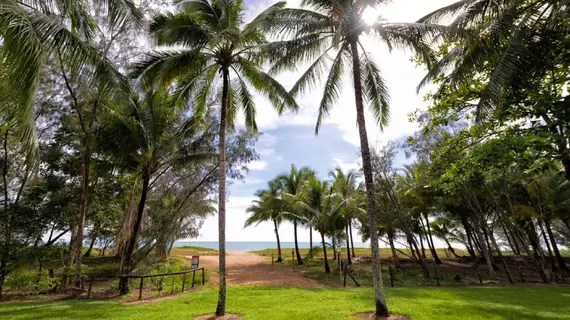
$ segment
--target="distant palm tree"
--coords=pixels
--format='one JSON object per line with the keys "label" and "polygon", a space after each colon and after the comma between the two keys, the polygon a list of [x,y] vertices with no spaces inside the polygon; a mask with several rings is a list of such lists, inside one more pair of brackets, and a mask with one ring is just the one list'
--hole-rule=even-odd
{"label": "distant palm tree", "polygon": [[[121,274],[126,275],[133,271],[135,264],[134,252],[137,247],[137,239],[141,226],[152,177],[167,167],[185,166],[191,163],[214,160],[214,154],[206,152],[201,152],[198,139],[202,125],[194,118],[186,118],[175,110],[175,99],[164,94],[151,92],[140,98],[135,96],[129,106],[120,114],[113,114],[113,118],[106,124],[101,133],[100,148],[112,154],[119,165],[125,169],[136,172],[141,179],[142,185],[141,193],[136,216],[128,237],[120,268]],[[119,285],[121,294],[128,294],[128,279],[122,277]]]}
{"label": "distant palm tree", "polygon": [[359,205],[358,197],[359,185],[360,185],[356,180],[358,176],[355,170],[350,170],[345,173],[339,166],[335,170],[330,172],[329,174],[333,179],[333,187],[340,198],[343,199],[346,203],[342,211],[342,215],[345,221],[345,227],[347,247],[347,263],[352,265],[351,256],[351,246],[352,248],[352,253],[354,256],[354,250],[352,236],[352,221],[359,212],[364,210]]}
{"label": "distant palm tree", "polygon": [[[361,38],[369,33],[375,35],[390,48],[410,48],[429,64],[433,59],[433,52],[427,43],[442,28],[432,25],[411,23],[407,24],[396,24],[386,23],[378,19],[375,23],[367,24],[362,18],[363,11],[385,1],[319,0],[305,0],[301,2],[304,9],[284,9],[279,12],[268,29],[280,35],[288,36],[292,39],[273,43],[266,46],[274,64],[271,71],[276,72],[295,68],[301,63],[309,63],[309,67],[302,75],[290,91],[294,95],[305,92],[313,88],[322,77],[325,81],[323,97],[320,102],[316,127],[317,134],[325,116],[328,115],[334,103],[338,101],[341,91],[343,75],[346,67],[350,68],[355,92],[355,100],[365,184],[367,193],[369,220],[371,235],[371,249],[376,312],[376,316],[389,316],[383,289],[378,250],[378,239],[374,198],[374,188],[370,149],[365,123],[364,104],[368,103],[380,128],[389,123],[388,90],[378,67],[366,51]],[[335,54],[330,65],[330,54]]]}
{"label": "distant palm tree", "polygon": [[310,177],[314,176],[314,171],[307,167],[303,167],[298,169],[292,164],[288,174],[281,174],[276,178],[280,181],[281,187],[281,199],[287,203],[285,210],[286,212],[285,216],[293,222],[294,230],[294,234],[295,250],[298,264],[302,266],[303,262],[300,254],[298,245],[297,228],[298,224],[302,221],[296,211],[296,204],[302,195],[302,189],[305,183]]}
{"label": "distant palm tree", "polygon": [[[270,7],[247,24],[243,22],[244,8],[243,0],[186,0],[177,2],[178,11],[159,14],[151,21],[150,29],[158,45],[172,47],[168,50],[161,50],[151,53],[135,67],[135,76],[140,76],[144,85],[170,85],[173,81],[176,85],[175,93],[182,104],[192,99],[192,107],[196,115],[204,113],[206,102],[211,96],[216,79],[221,75],[221,87],[219,145],[219,168],[226,168],[226,156],[225,151],[227,127],[233,128],[239,109],[243,110],[247,127],[253,131],[257,130],[256,117],[256,107],[249,86],[266,96],[280,113],[287,109],[298,110],[298,105],[282,85],[262,70],[264,56],[259,47],[267,42],[262,29],[285,4],[281,2]],[[218,203],[219,229],[219,292],[216,316],[225,315],[226,303],[225,222],[226,210],[226,170],[220,170]]]}
{"label": "distant palm tree", "polygon": [[330,272],[328,261],[325,239],[325,234],[336,230],[336,222],[346,201],[341,199],[338,194],[335,194],[333,186],[327,182],[322,182],[314,177],[310,177],[307,181],[301,197],[296,203],[301,217],[306,220],[309,225],[314,226],[321,236],[321,241],[324,257],[324,266],[326,274]]}
{"label": "distant palm tree", "polygon": [[276,236],[278,255],[277,262],[283,262],[282,256],[279,233],[278,227],[283,219],[282,213],[285,204],[283,202],[280,198],[280,182],[277,180],[273,180],[268,183],[268,188],[266,189],[258,190],[255,194],[260,200],[254,200],[251,206],[245,210],[252,215],[246,220],[244,227],[246,227],[263,222],[270,221],[274,224],[274,232]]}
{"label": "distant palm tree", "polygon": [[[88,79],[96,87],[101,89],[112,88],[128,92],[128,83],[105,57],[97,49],[93,43],[93,34],[96,26],[88,11],[87,0],[55,0],[49,1],[33,0],[29,1],[4,0],[0,2],[0,37],[2,41],[0,48],[0,80],[2,84],[0,88],[0,113],[9,112],[14,126],[30,152],[35,148],[36,142],[33,108],[40,75],[48,59],[56,54],[60,56],[67,69]],[[119,28],[126,23],[138,23],[143,18],[132,0],[92,0],[95,5],[108,11],[109,25]]]}

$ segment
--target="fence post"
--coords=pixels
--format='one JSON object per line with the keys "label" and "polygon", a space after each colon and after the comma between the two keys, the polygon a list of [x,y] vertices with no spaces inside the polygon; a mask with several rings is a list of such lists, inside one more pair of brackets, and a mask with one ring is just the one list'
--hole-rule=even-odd
{"label": "fence post", "polygon": [[205,276],[204,272],[205,272],[204,268],[202,268],[202,285],[205,285]]}
{"label": "fence post", "polygon": [[187,273],[184,273],[183,278],[182,288],[182,292],[184,292],[186,279]]}
{"label": "fence post", "polygon": [[141,277],[140,281],[139,292],[139,298],[137,299],[141,300],[142,298],[142,294],[144,279],[144,277]]}
{"label": "fence post", "polygon": [[483,284],[482,279],[482,278],[481,274],[478,267],[477,265],[476,269],[478,276],[480,284]]}
{"label": "fence post", "polygon": [[520,266],[518,268],[519,274],[521,281],[521,283],[524,283],[525,281],[523,277],[523,276]]}
{"label": "fence post", "polygon": [[193,271],[192,284],[192,289],[194,287],[195,279],[195,274],[196,270]]}
{"label": "fence post", "polygon": [[389,272],[390,276],[391,287],[394,287],[394,278],[392,266],[390,264],[389,268]]}
{"label": "fence post", "polygon": [[175,276],[177,275],[172,275],[172,279],[171,290],[171,294],[172,296],[174,290],[174,286]]}

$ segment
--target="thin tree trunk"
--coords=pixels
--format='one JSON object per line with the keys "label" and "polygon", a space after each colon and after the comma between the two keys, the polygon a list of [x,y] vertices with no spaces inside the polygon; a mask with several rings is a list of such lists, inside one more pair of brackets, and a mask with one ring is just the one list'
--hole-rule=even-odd
{"label": "thin tree trunk", "polygon": [[419,234],[419,239],[421,250],[421,254],[424,260],[425,259],[428,257],[426,257],[425,248],[423,242],[423,236],[421,231]]}
{"label": "thin tree trunk", "polygon": [[172,249],[176,240],[172,240],[170,243],[167,253],[167,257],[170,256]]}
{"label": "thin tree trunk", "polygon": [[321,242],[323,250],[324,260],[324,265],[325,271],[326,273],[330,273],[330,267],[328,263],[327,251],[326,249],[324,233],[319,231],[321,236]]}
{"label": "thin tree trunk", "polygon": [[298,264],[299,265],[303,265],[303,261],[300,254],[299,250],[297,232],[297,221],[295,220],[293,221],[294,229],[294,233],[295,251]]}
{"label": "thin tree trunk", "polygon": [[83,141],[85,148],[83,158],[83,168],[82,189],[82,193],[80,210],[77,231],[75,245],[75,286],[79,288],[81,285],[81,280],[82,276],[81,273],[83,241],[84,237],[84,230],[88,208],[89,194],[90,165],[91,155],[91,139],[89,138],[89,134],[85,133],[86,137]]}
{"label": "thin tree trunk", "polygon": [[352,227],[352,220],[350,220],[349,223],[350,243],[351,241],[352,257],[354,258],[356,257],[355,252],[353,240]]}
{"label": "thin tree trunk", "polygon": [[90,257],[92,250],[96,241],[96,236],[91,236],[91,239],[90,244],[88,249],[84,255],[84,257]]}
{"label": "thin tree trunk", "polygon": [[424,216],[426,224],[426,230],[427,228],[429,238],[428,239],[429,244],[431,244],[430,247],[431,252],[436,264],[442,264],[442,262],[438,256],[436,251],[435,248],[432,236],[428,218],[427,214],[424,214]]}
{"label": "thin tree trunk", "polygon": [[276,236],[277,246],[278,255],[277,262],[283,262],[281,250],[280,240],[277,223],[275,219],[272,219],[274,224],[274,231]]}
{"label": "thin tree trunk", "polygon": [[312,228],[313,227],[309,226],[310,245],[309,250],[309,258],[312,258],[313,254],[313,237]]}
{"label": "thin tree trunk", "polygon": [[544,259],[544,255],[540,246],[538,238],[536,234],[536,229],[532,220],[527,220],[527,222],[521,221],[524,229],[527,235],[532,248],[534,252],[534,256],[528,251],[529,257],[534,257],[535,263],[536,261],[537,270],[543,282],[548,283],[549,279],[545,271],[546,267]]}
{"label": "thin tree trunk", "polygon": [[546,229],[548,233],[549,238],[551,242],[552,248],[555,254],[560,270],[565,273],[568,273],[568,267],[567,267],[563,258],[560,253],[558,246],[555,240],[554,235],[552,231],[550,220],[549,218],[545,219],[544,220]]}
{"label": "thin tree trunk", "polygon": [[390,228],[388,228],[387,235],[388,235],[388,239],[392,255],[393,260],[396,267],[399,267],[400,264],[394,242],[394,231]]}
{"label": "thin tree trunk", "polygon": [[351,258],[350,241],[349,231],[348,229],[348,225],[347,223],[345,230],[346,228],[347,244],[347,255],[346,253],[347,259],[347,264],[350,265],[352,264]]}
{"label": "thin tree trunk", "polygon": [[227,116],[227,112],[229,100],[229,85],[230,87],[229,71],[227,67],[223,67],[222,71],[223,81],[222,103],[220,113],[219,149],[219,186],[218,209],[219,245],[219,284],[218,301],[216,309],[216,316],[224,316],[226,309],[226,248],[225,244],[226,210],[226,138]]}
{"label": "thin tree trunk", "polygon": [[514,255],[518,255],[521,253],[519,252],[518,254],[516,247],[515,249],[515,245],[513,243],[514,239],[512,240],[505,227],[503,222],[500,222],[501,226],[503,233],[504,233],[508,243]]}
{"label": "thin tree trunk", "polygon": [[[550,262],[550,268],[553,272],[557,267],[554,260],[554,256],[550,245],[550,242],[547,237],[546,232],[543,225],[541,217],[537,219],[543,238],[543,242],[544,241],[547,247],[548,255],[548,259]],[[552,280],[552,272],[551,275],[551,279],[549,280]]]}
{"label": "thin tree trunk", "polygon": [[332,237],[331,237],[331,238],[333,253],[333,261],[336,261],[337,259],[337,255],[336,242],[333,235]]}
{"label": "thin tree trunk", "polygon": [[355,95],[355,101],[361,150],[361,154],[367,195],[371,248],[372,267],[375,302],[375,315],[378,317],[387,317],[389,314],[383,287],[378,246],[378,235],[375,204],[375,198],[374,186],[371,162],[371,157],[366,129],[364,110],[363,92],[361,80],[361,69],[358,51],[357,38],[351,41],[353,76]]}
{"label": "thin tree trunk", "polygon": [[0,260],[0,297],[2,297],[3,291],[3,286],[6,277],[8,273],[7,266],[7,261],[8,259],[6,250],[8,246],[7,243],[11,237],[10,232],[10,224],[9,201],[9,189],[7,177],[8,175],[8,144],[9,130],[6,130],[4,137],[3,146],[4,155],[2,173],[4,192],[4,228],[4,234],[2,246],[4,247],[2,250]]}
{"label": "thin tree trunk", "polygon": [[419,262],[425,279],[430,279],[430,276],[425,259],[421,253],[414,238],[410,235],[407,235],[409,243],[412,245],[411,251],[415,250],[417,252],[418,260]]}
{"label": "thin tree trunk", "polygon": [[502,262],[510,284],[513,284],[514,282],[508,266],[505,259],[502,254],[500,248],[497,243],[495,238],[491,233],[490,237],[499,258]]}
{"label": "thin tree trunk", "polygon": [[[122,258],[120,271],[121,275],[128,275],[134,267],[133,255],[136,248],[137,238],[142,222],[145,206],[149,188],[150,179],[150,175],[146,167],[143,171],[141,196],[139,201],[138,208],[133,227],[129,236],[124,256]],[[120,292],[122,296],[128,293],[128,278],[121,278],[119,284]]]}

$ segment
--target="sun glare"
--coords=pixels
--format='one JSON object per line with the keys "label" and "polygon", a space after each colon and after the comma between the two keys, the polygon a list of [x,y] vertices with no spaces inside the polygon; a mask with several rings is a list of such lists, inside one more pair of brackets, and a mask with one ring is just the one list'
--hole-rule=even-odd
{"label": "sun glare", "polygon": [[366,23],[370,25],[374,24],[377,20],[380,15],[379,10],[376,8],[369,7],[365,9],[362,14],[362,18],[364,21]]}

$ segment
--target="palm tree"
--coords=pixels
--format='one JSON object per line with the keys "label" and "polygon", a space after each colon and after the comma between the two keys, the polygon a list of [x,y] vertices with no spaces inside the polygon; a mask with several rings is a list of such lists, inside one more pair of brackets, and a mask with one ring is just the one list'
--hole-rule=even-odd
{"label": "palm tree", "polygon": [[473,74],[491,68],[490,76],[478,103],[477,115],[480,120],[491,107],[501,105],[501,109],[510,107],[499,103],[504,89],[513,88],[517,89],[527,87],[533,79],[547,71],[552,71],[553,66],[549,65],[551,57],[559,52],[561,45],[559,41],[566,36],[568,28],[568,13],[570,5],[567,1],[538,0],[530,2],[514,0],[497,1],[489,0],[461,0],[437,10],[421,18],[420,23],[434,23],[441,22],[448,23],[448,30],[465,30],[461,32],[447,32],[448,41],[455,44],[439,61],[419,85],[418,89],[443,75],[444,82],[453,86],[462,82],[468,82],[473,78]]}
{"label": "palm tree", "polygon": [[[3,84],[0,88],[0,112],[13,112],[13,123],[30,153],[34,150],[36,145],[35,124],[33,114],[33,109],[39,77],[48,59],[54,56],[60,56],[67,69],[88,79],[93,86],[102,89],[113,88],[117,92],[128,92],[128,83],[93,44],[93,34],[96,26],[88,11],[87,0],[68,1],[64,0],[43,1],[39,0],[24,1],[12,0],[2,0],[0,4],[0,36],[2,40],[0,52],[0,79]],[[140,23],[142,16],[131,0],[94,0],[93,4],[108,11],[109,25],[118,28],[127,23]]]}
{"label": "palm tree", "polygon": [[281,250],[279,232],[278,228],[283,218],[281,214],[284,204],[280,198],[280,182],[276,179],[269,182],[267,190],[258,190],[255,194],[260,200],[254,200],[251,206],[245,210],[252,215],[246,220],[244,227],[246,227],[263,222],[269,221],[273,222],[275,235],[276,235],[278,254],[277,262],[283,262]]}
{"label": "palm tree", "polygon": [[[443,29],[438,26],[423,24],[390,24],[379,20],[372,24],[365,23],[362,18],[363,11],[384,1],[318,0],[303,0],[303,9],[285,9],[280,11],[268,29],[282,36],[291,36],[292,39],[273,43],[266,46],[274,64],[272,71],[276,72],[294,68],[300,63],[308,62],[310,65],[290,91],[294,95],[305,92],[315,86],[324,75],[325,81],[324,92],[319,107],[316,129],[317,134],[324,117],[328,114],[340,95],[343,72],[348,65],[351,70],[355,93],[355,101],[364,175],[367,194],[369,221],[371,228],[371,248],[376,312],[376,316],[388,316],[388,311],[383,290],[378,250],[378,239],[374,198],[374,189],[370,150],[365,123],[364,104],[368,103],[379,126],[383,128],[389,121],[388,91],[378,67],[365,50],[361,38],[368,34],[375,34],[391,48],[411,48],[428,63],[432,60],[432,51],[426,42]],[[328,66],[332,52],[334,53],[332,65]]]}
{"label": "palm tree", "polygon": [[284,4],[280,2],[270,7],[247,24],[243,23],[244,7],[243,0],[187,0],[176,3],[178,11],[159,14],[152,19],[150,30],[158,45],[170,47],[170,50],[161,50],[151,53],[135,67],[135,76],[140,76],[144,85],[169,85],[176,82],[175,94],[181,103],[192,99],[192,107],[196,115],[202,114],[219,74],[222,88],[220,105],[219,162],[220,167],[218,205],[219,227],[219,294],[216,316],[224,316],[226,307],[225,221],[226,209],[226,170],[226,155],[225,150],[227,126],[233,129],[239,109],[243,110],[247,127],[253,131],[257,131],[255,102],[248,86],[252,86],[259,92],[266,96],[280,113],[287,109],[297,110],[298,106],[295,101],[279,83],[261,69],[264,56],[259,46],[267,43],[262,28]]}
{"label": "palm tree", "polygon": [[[164,173],[165,169],[185,165],[199,161],[206,161],[213,160],[213,154],[206,152],[201,152],[199,144],[202,139],[195,139],[202,128],[201,123],[194,118],[187,118],[175,109],[175,99],[162,93],[152,92],[141,98],[135,96],[122,114],[115,114],[103,130],[100,148],[114,155],[119,165],[128,170],[136,172],[141,180],[142,187],[137,211],[122,258],[120,269],[121,275],[126,275],[133,271],[136,264],[133,255],[137,246],[137,238],[142,223],[147,197],[151,187],[151,180],[160,172]],[[119,285],[121,294],[128,294],[128,279],[122,277]]]}
{"label": "palm tree", "polygon": [[311,177],[307,181],[301,197],[296,203],[299,209],[300,216],[307,221],[309,225],[314,226],[321,236],[321,241],[324,257],[324,266],[326,274],[330,272],[328,261],[325,239],[325,234],[331,231],[336,231],[336,222],[339,217],[346,200],[340,199],[339,195],[334,192],[334,187],[330,184],[326,182],[322,182],[315,177]]}
{"label": "palm tree", "polygon": [[292,164],[288,174],[282,174],[277,177],[281,185],[281,198],[287,205],[285,210],[286,214],[285,216],[293,222],[294,230],[294,234],[295,250],[298,264],[302,266],[303,262],[300,254],[298,245],[297,230],[298,223],[302,221],[296,211],[296,204],[302,195],[302,189],[305,181],[314,175],[314,173],[309,167],[303,167],[298,169]]}
{"label": "palm tree", "polygon": [[[329,174],[333,179],[333,187],[340,198],[344,200],[346,204],[342,211],[342,214],[346,222],[345,227],[347,247],[347,263],[352,264],[351,258],[352,228],[352,221],[357,213],[360,209],[358,201],[358,196],[359,184],[356,180],[358,176],[354,170],[350,170],[345,173],[339,166],[335,170],[330,172]],[[354,248],[352,245],[352,252],[354,255]]]}

